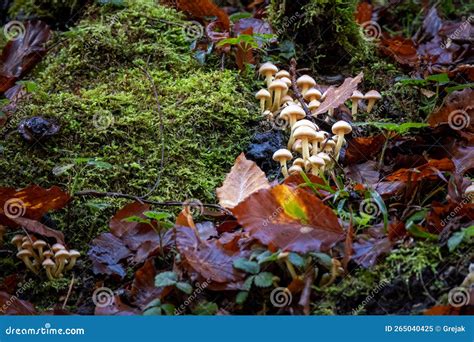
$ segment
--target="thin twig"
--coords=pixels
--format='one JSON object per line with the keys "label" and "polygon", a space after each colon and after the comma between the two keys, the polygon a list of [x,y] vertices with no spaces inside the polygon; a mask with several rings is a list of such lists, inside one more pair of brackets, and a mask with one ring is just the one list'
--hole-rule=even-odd
{"label": "thin twig", "polygon": [[165,142],[164,133],[164,125],[163,114],[161,108],[161,104],[160,104],[158,92],[154,81],[148,70],[148,60],[146,68],[139,67],[143,72],[149,81],[152,87],[154,97],[156,104],[157,111],[159,118],[159,124],[161,139],[161,153],[160,170],[158,171],[158,175],[156,180],[153,186],[148,192],[140,198],[147,198],[156,191],[159,185],[161,180],[161,176],[164,168]]}
{"label": "thin twig", "polygon": [[75,279],[74,273],[73,275],[69,286],[67,294],[64,302],[62,307],[63,311],[66,307],[68,301],[72,292],[73,287]]}
{"label": "thin twig", "polygon": [[[142,197],[134,196],[134,195],[112,192],[101,192],[92,190],[81,191],[74,193],[73,197],[88,197],[86,196],[95,197],[107,197],[128,199],[137,201],[141,203],[145,203],[155,205],[155,206],[172,207],[186,206],[185,202],[172,201],[162,202],[157,201],[147,200]],[[200,203],[200,206],[214,209],[224,213],[228,215],[233,215],[230,211],[216,204],[210,204]]]}

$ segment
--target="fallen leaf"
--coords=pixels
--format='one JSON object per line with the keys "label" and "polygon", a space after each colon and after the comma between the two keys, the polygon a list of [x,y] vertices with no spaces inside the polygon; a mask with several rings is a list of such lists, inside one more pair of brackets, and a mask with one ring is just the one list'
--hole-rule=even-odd
{"label": "fallen leaf", "polygon": [[13,221],[27,230],[33,234],[37,234],[42,236],[56,239],[57,243],[64,245],[66,245],[64,235],[62,232],[52,229],[37,221],[29,219],[22,217],[12,218]]}
{"label": "fallen leaf", "polygon": [[246,159],[244,154],[242,153],[236,160],[230,172],[226,177],[222,186],[216,190],[220,205],[225,208],[232,209],[252,194],[260,190],[270,188],[270,185],[263,171],[257,166],[255,162]]}
{"label": "fallen leaf", "polygon": [[380,45],[381,50],[386,54],[393,57],[399,63],[405,65],[411,66],[415,66],[419,61],[416,47],[413,40],[404,38],[400,36],[387,38],[382,36],[381,40]]}
{"label": "fallen leaf", "polygon": [[233,27],[233,31],[235,36],[247,32],[250,28],[250,34],[273,34],[272,28],[269,23],[261,19],[253,18],[245,18],[237,20]]}
{"label": "fallen leaf", "polygon": [[229,30],[230,28],[230,20],[226,12],[220,8],[211,0],[167,0],[163,3],[173,6],[179,10],[184,12],[193,17],[204,19],[207,17],[216,17],[222,24],[224,29]]}
{"label": "fallen leaf", "polygon": [[333,211],[314,195],[306,191],[292,188],[286,185],[279,185],[271,189],[266,189],[255,193],[232,210],[238,221],[251,236],[259,240],[262,244],[267,245],[271,244],[283,250],[305,253],[312,251],[326,251],[336,243],[344,238],[344,233]]}
{"label": "fallen leaf", "polygon": [[70,196],[58,187],[54,186],[49,189],[45,189],[37,185],[33,185],[21,190],[17,190],[13,188],[0,188],[0,224],[13,228],[17,227],[18,223],[14,222],[12,219],[21,217],[33,220],[40,220],[46,213],[63,208],[70,201]]}
{"label": "fallen leaf", "polygon": [[433,127],[443,124],[449,124],[450,127],[455,130],[464,130],[474,132],[474,89],[467,88],[461,91],[455,91],[446,97],[441,108],[429,115],[427,122]]}
{"label": "fallen leaf", "polygon": [[132,307],[124,303],[121,298],[116,294],[111,300],[105,303],[109,305],[104,305],[100,303],[96,306],[95,311],[95,315],[110,316],[133,316],[141,314],[140,310]]}
{"label": "fallen leaf", "polygon": [[352,258],[357,264],[366,268],[373,267],[376,263],[379,257],[388,254],[391,250],[393,245],[391,241],[387,238],[372,238],[368,239],[360,238],[358,241],[353,243],[354,254]]}
{"label": "fallen leaf", "polygon": [[37,312],[34,306],[29,302],[20,299],[16,296],[0,290],[0,315],[36,315]]}
{"label": "fallen leaf", "polygon": [[119,263],[124,259],[130,256],[131,252],[130,251],[119,238],[110,233],[103,233],[92,241],[90,250],[88,251],[88,255],[92,263],[92,269],[95,274],[99,274],[117,276],[120,278],[124,278],[126,274],[124,267]]}
{"label": "fallen leaf", "polygon": [[349,166],[344,169],[347,177],[351,180],[358,183],[370,184],[374,184],[378,182],[380,177],[380,173],[378,170],[378,163],[374,161],[368,161],[361,164],[354,164]]}
{"label": "fallen leaf", "polygon": [[365,1],[363,1],[358,3],[355,15],[356,22],[359,24],[363,24],[367,22],[371,21],[372,17],[373,9],[373,5]]}
{"label": "fallen leaf", "polygon": [[151,259],[146,261],[142,267],[136,271],[134,279],[132,285],[131,293],[134,299],[133,304],[139,307],[143,311],[145,310],[147,305],[153,300],[157,298],[163,299],[170,291],[170,287],[155,287],[155,278],[157,274],[156,269],[154,265],[154,261]]}
{"label": "fallen leaf", "polygon": [[427,179],[428,180],[434,180],[441,176],[441,172],[446,171],[454,171],[454,165],[452,161],[447,158],[440,160],[429,160],[429,162],[416,168],[406,169],[408,168],[401,169],[393,173],[385,178],[389,181],[416,182]]}
{"label": "fallen leaf", "polygon": [[346,165],[349,165],[369,161],[380,153],[385,143],[386,139],[382,134],[374,136],[368,137],[359,137],[349,140],[344,160]]}
{"label": "fallen leaf", "polygon": [[313,115],[325,113],[330,109],[339,107],[341,105],[350,98],[353,92],[357,89],[358,85],[362,80],[363,74],[362,72],[353,78],[346,78],[342,85],[336,88],[335,87],[331,87],[326,91],[326,95],[325,99],[318,108]]}

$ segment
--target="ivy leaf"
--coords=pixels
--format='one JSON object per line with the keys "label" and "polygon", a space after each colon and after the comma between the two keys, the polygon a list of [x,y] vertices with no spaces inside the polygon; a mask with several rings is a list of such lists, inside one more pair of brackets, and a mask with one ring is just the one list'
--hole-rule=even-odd
{"label": "ivy leaf", "polygon": [[248,260],[244,258],[240,258],[236,260],[235,260],[233,264],[234,267],[240,270],[242,270],[246,272],[251,274],[255,274],[259,272],[260,271],[260,267],[258,263],[251,261]]}
{"label": "ivy leaf", "polygon": [[176,273],[175,272],[167,271],[169,272],[165,272],[158,274],[155,278],[155,285],[156,287],[160,287],[173,286],[177,284],[178,277]]}
{"label": "ivy leaf", "polygon": [[183,282],[177,282],[176,284],[176,288],[177,288],[183,292],[189,295],[193,292],[193,288],[189,283]]}
{"label": "ivy leaf", "polygon": [[173,216],[169,213],[164,212],[146,211],[148,212],[144,212],[144,214],[147,218],[152,219],[158,221],[160,221],[171,218]]}
{"label": "ivy leaf", "polygon": [[264,272],[260,273],[254,277],[254,284],[258,287],[265,288],[271,286],[273,283],[273,274],[269,272]]}

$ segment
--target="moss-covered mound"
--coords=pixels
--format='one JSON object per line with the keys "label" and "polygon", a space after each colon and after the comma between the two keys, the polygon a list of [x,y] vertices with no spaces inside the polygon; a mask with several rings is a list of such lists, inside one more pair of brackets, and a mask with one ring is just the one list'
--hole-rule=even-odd
{"label": "moss-covered mound", "polygon": [[[153,0],[129,1],[126,8],[92,7],[82,21],[73,29],[57,37],[59,44],[43,63],[32,79],[38,86],[29,100],[21,104],[7,126],[2,129],[5,139],[0,142],[0,185],[20,187],[33,183],[46,187],[57,184],[72,191],[90,188],[144,196],[160,175],[160,183],[152,198],[159,200],[182,200],[194,198],[204,201],[213,201],[215,187],[219,184],[237,156],[245,147],[252,133],[249,128],[257,113],[251,93],[252,82],[243,79],[234,71],[220,71],[212,65],[207,68],[202,67],[193,59],[183,26],[186,22],[174,10],[157,5]],[[56,121],[61,127],[60,133],[49,140],[32,145],[23,141],[16,129],[21,120],[33,116],[42,116]],[[112,164],[111,168],[84,167],[83,160],[77,158],[93,158]],[[164,167],[161,169],[162,141],[164,141]],[[153,79],[157,93],[156,98],[148,75]],[[163,116],[163,136],[160,127],[160,110]]]}

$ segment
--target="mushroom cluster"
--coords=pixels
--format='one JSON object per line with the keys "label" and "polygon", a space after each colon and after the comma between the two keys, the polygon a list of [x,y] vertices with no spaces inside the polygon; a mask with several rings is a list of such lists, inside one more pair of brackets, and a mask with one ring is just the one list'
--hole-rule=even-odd
{"label": "mushroom cluster", "polygon": [[62,278],[65,272],[72,270],[81,254],[75,250],[67,250],[63,245],[58,243],[48,248],[50,246],[46,242],[29,236],[15,235],[11,241],[18,249],[17,257],[22,260],[28,269],[37,275],[43,267],[49,280]]}
{"label": "mushroom cluster", "polygon": [[[277,67],[271,63],[264,63],[259,70],[260,75],[265,77],[267,89],[262,89],[255,96],[260,102],[260,108],[264,116],[272,120],[286,121],[286,127],[289,131],[290,135],[287,147],[274,152],[273,159],[280,163],[282,173],[285,177],[303,171],[310,172],[316,176],[332,169],[334,162],[338,160],[341,149],[345,142],[344,136],[352,132],[352,128],[350,124],[344,121],[337,121],[332,127],[332,135],[320,129],[312,120],[321,103],[319,101],[325,99],[326,94],[315,88],[316,84],[315,80],[306,74],[296,79],[296,85],[302,96],[309,110],[313,115],[308,117],[300,102],[292,98],[290,89],[292,85],[289,72],[284,70],[279,71]],[[292,166],[288,169],[286,164],[292,160]],[[328,116],[333,116],[333,110],[328,110]],[[293,152],[302,155],[294,159]]]}

